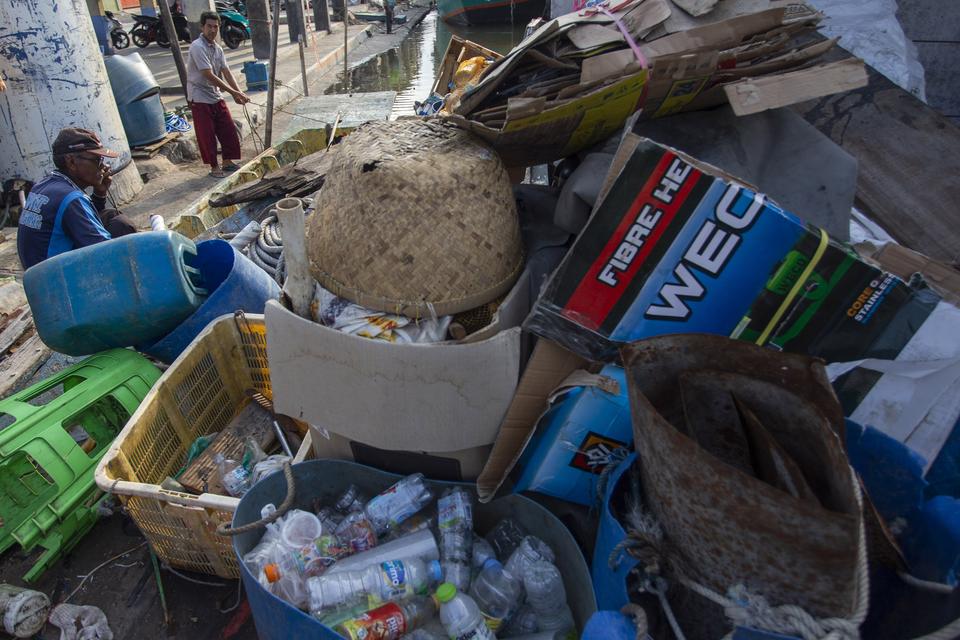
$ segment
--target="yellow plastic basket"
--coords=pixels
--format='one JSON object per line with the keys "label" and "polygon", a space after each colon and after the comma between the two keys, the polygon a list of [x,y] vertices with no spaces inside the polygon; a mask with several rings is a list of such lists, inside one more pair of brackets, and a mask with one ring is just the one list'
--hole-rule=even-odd
{"label": "yellow plastic basket", "polygon": [[[205,328],[160,378],[103,457],[95,472],[96,483],[101,489],[119,497],[159,558],[176,567],[229,578],[239,577],[239,570],[230,539],[216,534],[218,524],[231,521],[239,499],[207,493],[198,495],[165,490],[158,485],[184,465],[189,447],[197,437],[223,429],[247,400],[246,389],[254,389],[273,398],[266,352],[266,329],[262,315],[221,316]],[[300,460],[311,450],[308,435],[296,456]]]}

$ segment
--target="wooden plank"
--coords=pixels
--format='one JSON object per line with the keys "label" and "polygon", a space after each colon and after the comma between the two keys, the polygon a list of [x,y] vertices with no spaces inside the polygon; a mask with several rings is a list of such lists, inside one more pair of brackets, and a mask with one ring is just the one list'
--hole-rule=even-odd
{"label": "wooden plank", "polygon": [[956,263],[960,257],[960,183],[960,130],[947,119],[872,69],[868,68],[868,85],[853,91],[791,106],[804,118],[859,160],[856,206],[902,244],[943,262]]}
{"label": "wooden plank", "polygon": [[32,375],[36,370],[52,353],[51,349],[43,343],[39,336],[35,334],[26,341],[8,357],[0,363],[0,398],[4,397],[22,381]]}
{"label": "wooden plank", "polygon": [[20,307],[18,315],[12,317],[12,319],[0,333],[0,355],[6,352],[28,330],[33,327],[32,314],[28,307]]}

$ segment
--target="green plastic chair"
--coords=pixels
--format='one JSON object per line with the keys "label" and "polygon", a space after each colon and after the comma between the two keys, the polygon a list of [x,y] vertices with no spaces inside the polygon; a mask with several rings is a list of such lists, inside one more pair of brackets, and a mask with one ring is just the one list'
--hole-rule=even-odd
{"label": "green plastic chair", "polygon": [[145,358],[132,350],[114,349],[93,356],[0,402],[0,554],[18,543],[26,553],[40,546],[44,551],[23,578],[27,582],[33,582],[54,562],[73,547],[92,527],[97,518],[97,504],[103,495],[94,483],[94,470],[101,457],[162,373]]}

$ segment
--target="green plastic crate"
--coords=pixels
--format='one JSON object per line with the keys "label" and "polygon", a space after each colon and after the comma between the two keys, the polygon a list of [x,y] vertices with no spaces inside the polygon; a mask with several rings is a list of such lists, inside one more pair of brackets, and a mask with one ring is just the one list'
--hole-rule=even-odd
{"label": "green plastic crate", "polygon": [[23,578],[28,582],[35,580],[57,559],[72,548],[93,525],[97,517],[96,504],[103,494],[95,485],[94,470],[100,459],[160,376],[160,371],[143,357],[131,350],[115,349],[91,357],[0,402],[0,554],[17,543],[28,553],[38,546],[45,550]]}

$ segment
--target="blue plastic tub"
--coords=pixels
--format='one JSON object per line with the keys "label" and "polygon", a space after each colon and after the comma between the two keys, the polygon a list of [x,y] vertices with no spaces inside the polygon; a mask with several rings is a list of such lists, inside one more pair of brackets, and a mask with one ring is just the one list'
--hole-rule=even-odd
{"label": "blue plastic tub", "polygon": [[269,275],[240,253],[224,240],[215,239],[198,243],[196,265],[209,292],[208,297],[196,311],[171,332],[153,344],[137,347],[142,351],[165,363],[172,363],[179,355],[208,324],[220,316],[239,310],[262,315],[267,300],[276,299],[280,293],[280,287]]}
{"label": "blue plastic tub", "polygon": [[140,146],[162,139],[166,134],[164,112],[159,93],[159,84],[137,51],[123,56],[107,56],[104,61],[125,134],[131,147]]}
{"label": "blue plastic tub", "polygon": [[38,333],[43,341],[54,350],[72,356],[88,355],[109,349],[152,342],[170,332],[199,307],[207,295],[195,266],[197,247],[191,240],[171,230],[132,234],[54,256],[28,269],[24,275],[24,287]]}
{"label": "blue plastic tub", "polygon": [[[563,575],[569,603],[580,630],[597,608],[587,565],[573,537],[560,521],[547,510],[527,498],[517,495],[509,495],[485,504],[478,504],[474,512],[475,530],[483,535],[505,517],[512,518],[549,544],[555,552],[558,567]],[[244,533],[233,538],[234,551],[237,555],[242,578],[260,640],[287,640],[291,638],[336,639],[341,637],[308,614],[278,598],[263,588],[239,559],[259,542],[263,530]],[[312,511],[314,497],[330,504],[352,482],[369,495],[377,494],[401,477],[351,462],[332,460],[312,460],[293,466],[296,487],[294,507]],[[234,515],[232,526],[236,527],[260,519],[260,509],[269,502],[279,506],[286,494],[286,481],[282,473],[276,473],[259,482],[242,498]],[[427,481],[438,493],[450,485],[472,488],[471,484]]]}

